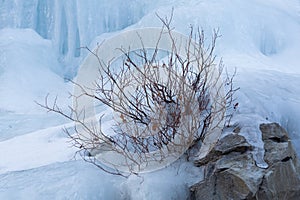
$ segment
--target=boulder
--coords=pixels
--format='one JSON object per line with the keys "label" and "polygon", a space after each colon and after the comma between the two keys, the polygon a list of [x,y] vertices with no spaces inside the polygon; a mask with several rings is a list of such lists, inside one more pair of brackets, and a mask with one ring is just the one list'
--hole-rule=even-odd
{"label": "boulder", "polygon": [[243,199],[250,200],[254,199],[261,200],[288,199],[295,200],[300,198],[300,184],[298,162],[296,154],[289,139],[287,132],[280,126],[276,123],[260,124],[260,127],[265,150],[264,160],[269,164],[268,168],[264,169],[257,166],[251,152],[252,148],[245,138],[237,133],[232,133],[220,139],[220,140],[206,158],[194,161],[196,166],[205,166],[205,176],[204,180],[194,185],[190,189],[190,199],[195,200],[204,200]]}

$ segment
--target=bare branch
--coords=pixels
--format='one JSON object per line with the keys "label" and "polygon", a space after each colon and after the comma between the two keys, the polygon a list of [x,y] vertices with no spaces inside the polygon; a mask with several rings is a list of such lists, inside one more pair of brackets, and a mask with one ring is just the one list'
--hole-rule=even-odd
{"label": "bare branch", "polygon": [[[169,143],[175,148],[168,151],[176,151],[175,147],[185,148],[205,139],[208,128],[212,129],[219,126],[225,116],[220,119],[216,117],[220,113],[224,112],[225,107],[214,108],[218,105],[222,104],[223,100],[227,102],[227,108],[232,107],[236,110],[237,105],[233,95],[239,88],[233,88],[233,76],[229,77],[227,71],[225,83],[227,90],[225,98],[221,95],[223,87],[215,88],[222,78],[220,73],[216,80],[211,80],[210,69],[218,66],[221,73],[223,69],[222,59],[217,65],[214,52],[219,34],[219,30],[214,30],[210,45],[206,45],[204,31],[199,29],[195,32],[192,26],[185,49],[186,55],[182,56],[179,52],[180,47],[173,35],[171,25],[173,14],[173,9],[170,18],[163,18],[157,14],[163,25],[160,35],[156,43],[156,47],[151,55],[144,45],[142,36],[139,35],[142,48],[139,52],[128,49],[119,48],[124,57],[122,64],[115,69],[110,63],[103,63],[97,51],[93,51],[86,47],[87,51],[97,59],[99,71],[98,79],[94,84],[96,89],[88,88],[75,82],[71,81],[82,93],[77,96],[71,95],[75,101],[74,107],[69,107],[69,113],[64,112],[57,104],[57,98],[55,98],[53,104],[49,104],[47,94],[44,104],[36,103],[50,112],[54,112],[76,123],[73,134],[65,128],[65,131],[75,147],[79,149],[79,152],[84,152],[82,158],[86,161],[94,164],[102,170],[111,174],[126,176],[116,168],[111,170],[100,164],[96,159],[97,152],[103,150],[103,146],[107,146],[109,150],[121,154],[128,164],[128,168],[131,173],[136,173],[136,169],[129,163],[133,163],[137,166],[147,163],[151,160],[164,160],[168,155],[163,150],[164,146],[170,148]],[[84,109],[78,110],[76,102],[82,96],[88,97],[100,103],[113,110],[116,115],[113,130],[114,134],[103,133],[102,122],[103,114],[99,119],[99,124],[90,124],[86,118]],[[168,56],[167,63],[160,62],[158,46],[165,31],[171,40],[172,49]],[[159,157],[149,158],[148,152],[159,151]],[[233,113],[228,113],[228,123],[230,122]],[[175,138],[180,138],[183,143],[178,143]],[[213,88],[215,96],[210,96]]]}

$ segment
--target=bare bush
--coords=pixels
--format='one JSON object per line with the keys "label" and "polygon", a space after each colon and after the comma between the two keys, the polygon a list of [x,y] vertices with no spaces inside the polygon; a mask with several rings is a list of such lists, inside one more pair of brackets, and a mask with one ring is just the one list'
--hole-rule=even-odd
{"label": "bare bush", "polygon": [[[197,141],[201,141],[203,146],[208,146],[203,149],[205,156],[212,146],[204,143],[216,142],[213,133],[224,126],[226,104],[231,107],[235,90],[232,85],[232,79],[227,76],[226,83],[229,89],[224,93],[222,74],[223,66],[222,62],[216,63],[216,57],[214,51],[219,31],[214,31],[211,43],[206,45],[204,31],[191,29],[190,35],[183,47],[178,43],[170,26],[171,20],[161,19],[163,26],[155,47],[151,52],[144,46],[142,37],[140,37],[141,49],[137,51],[129,51],[131,49],[119,48],[123,55],[122,64],[116,67],[109,63],[104,63],[97,49],[93,51],[86,48],[97,60],[99,75],[92,88],[73,82],[76,88],[80,88],[80,95],[73,95],[75,106],[70,108],[70,113],[66,113],[59,108],[56,101],[49,105],[47,97],[44,104],[38,104],[49,111],[58,113],[77,123],[73,131],[65,130],[73,143],[76,147],[88,153],[83,158],[110,173],[123,175],[122,171],[133,173],[139,173],[149,166],[155,169],[154,165],[174,158],[176,159]],[[114,114],[113,134],[105,133],[102,128],[102,116],[95,122],[90,122],[86,115],[85,110],[76,108],[77,99],[84,96],[94,99],[112,110]],[[159,44],[163,35],[167,35],[171,42],[171,51],[162,59],[159,55]],[[116,154],[118,161],[110,162]],[[110,167],[103,165],[96,160],[100,160]],[[184,48],[184,55],[179,51]]]}

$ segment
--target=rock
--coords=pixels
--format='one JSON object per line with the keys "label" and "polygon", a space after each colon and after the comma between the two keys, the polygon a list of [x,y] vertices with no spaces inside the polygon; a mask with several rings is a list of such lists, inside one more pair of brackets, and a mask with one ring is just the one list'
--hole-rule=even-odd
{"label": "rock", "polygon": [[286,131],[276,123],[272,123],[270,124],[261,124],[260,129],[262,133],[262,137],[265,144],[265,157],[266,162],[270,165],[270,168],[266,171],[257,196],[260,199],[285,199],[298,200],[300,197],[300,187],[299,174],[298,159]]}
{"label": "rock", "polygon": [[260,129],[262,133],[262,137],[264,141],[267,140],[272,140],[278,142],[287,142],[289,139],[287,132],[278,124],[276,123],[270,123],[268,124],[262,124],[260,125]]}
{"label": "rock", "polygon": [[214,149],[205,157],[199,160],[196,160],[195,163],[196,166],[201,166],[206,164],[209,162],[215,161],[219,159],[222,155],[228,154],[232,152],[245,152],[251,148],[252,147],[248,144],[243,136],[231,134],[224,137],[222,140],[218,141]]}
{"label": "rock", "polygon": [[264,142],[265,148],[265,156],[264,158],[267,163],[270,164],[286,160],[291,158],[294,162],[295,166],[297,163],[296,154],[289,139],[287,132],[280,126],[276,123],[273,123],[269,124],[262,124],[260,125],[260,129],[262,133],[262,138]]}
{"label": "rock", "polygon": [[272,168],[265,173],[264,177],[259,190],[257,194],[257,199],[275,199],[282,200],[280,199],[295,200],[299,200],[300,196],[299,184],[299,175],[296,169],[292,160],[292,159],[287,160],[289,161],[283,162],[278,162],[273,165]]}
{"label": "rock", "polygon": [[222,141],[221,139],[217,144],[215,148],[216,151],[221,152],[224,156],[224,154],[228,154],[232,152],[245,152],[251,148],[251,147],[246,141],[244,137],[236,134],[231,134],[224,137]]}
{"label": "rock", "polygon": [[300,183],[298,166],[296,154],[293,149],[287,133],[282,127],[275,123],[269,124],[261,124],[260,129],[262,133],[262,138],[264,143],[265,153],[264,159],[270,166],[266,169],[260,168],[256,165],[251,153],[252,147],[247,142],[244,137],[235,133],[226,136],[220,140],[206,158],[195,161],[195,165],[199,166],[206,165],[205,180],[194,185],[190,189],[190,199],[205,200],[240,199],[274,200],[272,199],[299,199],[300,195]]}

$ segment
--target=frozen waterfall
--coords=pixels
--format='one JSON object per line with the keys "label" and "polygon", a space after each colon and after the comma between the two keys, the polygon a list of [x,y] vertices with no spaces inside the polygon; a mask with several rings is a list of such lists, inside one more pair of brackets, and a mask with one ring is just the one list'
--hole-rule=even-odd
{"label": "frozen waterfall", "polygon": [[155,5],[154,1],[151,2],[134,0],[112,0],[108,1],[102,0],[29,0],[2,0],[0,3],[0,29],[5,28],[30,28],[34,30],[44,38],[51,40],[59,60],[65,67],[64,71],[67,72],[73,71],[76,64],[76,59],[85,53],[78,47],[89,45],[92,40],[97,36],[106,32],[110,32],[122,29],[136,22],[142,17]]}

